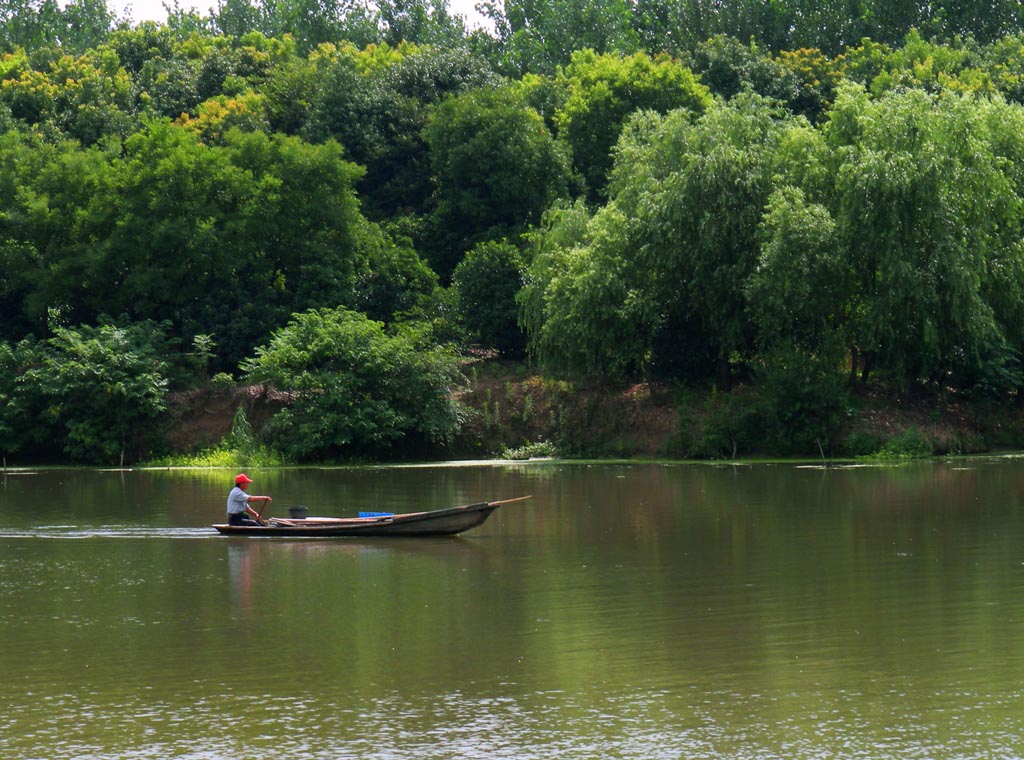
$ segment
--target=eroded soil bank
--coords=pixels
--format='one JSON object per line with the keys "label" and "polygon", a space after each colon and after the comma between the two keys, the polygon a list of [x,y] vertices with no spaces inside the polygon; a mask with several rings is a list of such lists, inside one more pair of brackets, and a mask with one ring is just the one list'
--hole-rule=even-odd
{"label": "eroded soil bank", "polygon": [[[712,436],[709,429],[733,408],[723,406],[723,395],[712,390],[698,391],[646,384],[623,387],[585,387],[539,376],[523,366],[495,362],[474,368],[468,387],[458,393],[468,410],[468,419],[457,439],[446,449],[426,452],[429,458],[484,458],[515,450],[525,454],[548,445],[568,456],[711,458],[769,456],[792,453],[773,450],[772,441],[739,442],[727,434]],[[908,439],[936,454],[966,454],[1024,448],[1024,406],[1011,399],[1004,403],[966,401],[951,394],[921,394],[908,400],[879,387],[852,393],[842,426],[816,450],[803,453],[840,457],[867,453],[890,442]],[[172,397],[165,430],[168,448],[177,454],[215,445],[229,436],[239,409],[257,435],[273,414],[288,404],[288,395],[262,386],[198,390]],[[731,406],[742,409],[743,400],[738,405],[734,394]]]}

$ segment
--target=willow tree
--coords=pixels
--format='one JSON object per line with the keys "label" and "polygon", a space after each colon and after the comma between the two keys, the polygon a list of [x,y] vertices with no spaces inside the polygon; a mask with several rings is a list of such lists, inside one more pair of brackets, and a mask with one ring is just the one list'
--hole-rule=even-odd
{"label": "willow tree", "polygon": [[753,330],[745,286],[758,261],[758,243],[763,212],[773,187],[777,152],[784,137],[793,128],[806,128],[806,121],[789,116],[777,103],[746,93],[727,103],[717,103],[695,121],[688,110],[677,110],[663,117],[647,112],[634,117],[617,146],[617,160],[610,185],[611,201],[591,219],[587,234],[580,244],[563,253],[564,272],[551,274],[546,252],[535,259],[533,270],[544,268],[537,280],[546,282],[543,300],[531,291],[523,300],[544,305],[541,320],[534,305],[528,326],[535,353],[546,363],[623,379],[653,370],[693,376],[716,376],[728,384],[731,359],[749,355],[753,345]]}
{"label": "willow tree", "polygon": [[847,89],[838,99],[826,134],[836,154],[834,213],[837,218],[839,245],[859,284],[854,303],[858,344],[882,366],[894,371],[906,387],[915,380],[944,380],[953,374],[972,371],[1005,344],[1007,322],[1000,312],[1019,315],[1021,214],[1020,177],[1014,160],[1020,156],[1020,138],[1005,134],[1006,123],[1021,124],[1020,109],[984,97],[946,93],[933,96],[919,90],[894,93],[872,102],[861,90]]}
{"label": "willow tree", "polygon": [[[764,210],[774,187],[778,151],[786,135],[795,128],[806,128],[805,120],[792,117],[779,103],[745,93],[691,121],[683,111],[668,115],[644,148],[620,143],[621,162],[614,181],[620,205],[635,208],[643,220],[644,232],[637,254],[638,264],[650,272],[661,332],[678,336],[666,343],[666,351],[677,352],[698,348],[712,366],[692,368],[698,374],[716,374],[721,384],[729,384],[730,361],[748,356],[753,346],[753,329],[745,287],[758,261],[758,243]],[[668,354],[654,361],[671,361],[676,358]]]}

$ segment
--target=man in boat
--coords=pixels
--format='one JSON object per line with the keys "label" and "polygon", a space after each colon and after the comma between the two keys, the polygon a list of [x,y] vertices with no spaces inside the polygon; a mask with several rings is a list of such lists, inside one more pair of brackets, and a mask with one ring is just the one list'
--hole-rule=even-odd
{"label": "man in boat", "polygon": [[[242,473],[235,477],[234,486],[227,497],[227,516],[229,525],[255,526],[263,524],[260,519],[260,515],[272,500],[270,496],[249,495],[246,491],[249,484],[253,482],[246,474]],[[254,501],[263,502],[264,506],[258,514],[250,505]]]}

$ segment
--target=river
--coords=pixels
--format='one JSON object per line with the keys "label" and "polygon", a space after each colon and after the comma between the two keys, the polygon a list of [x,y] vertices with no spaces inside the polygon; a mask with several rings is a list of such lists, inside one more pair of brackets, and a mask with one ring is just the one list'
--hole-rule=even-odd
{"label": "river", "polygon": [[346,516],[361,511],[412,511],[531,494],[533,499],[500,509],[482,526],[458,538],[290,540],[218,536],[208,525],[221,519],[232,472],[51,470],[6,473],[0,492],[0,758],[138,758],[253,759],[592,758],[1024,758],[1024,459],[1008,457],[879,467],[819,468],[790,465],[631,464],[546,462],[255,471],[251,493],[273,495],[273,514],[303,504],[314,515]]}

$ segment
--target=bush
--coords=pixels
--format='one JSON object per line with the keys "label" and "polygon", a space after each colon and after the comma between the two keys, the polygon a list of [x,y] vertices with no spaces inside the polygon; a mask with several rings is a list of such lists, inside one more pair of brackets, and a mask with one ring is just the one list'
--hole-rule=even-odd
{"label": "bush", "polygon": [[758,394],[749,393],[747,389],[741,388],[727,394],[712,393],[705,404],[703,418],[699,431],[695,433],[687,420],[680,419],[681,433],[685,443],[687,436],[694,441],[692,455],[715,458],[736,456],[741,453],[749,453],[765,439],[765,414],[763,404]]}
{"label": "bush", "polygon": [[3,411],[4,421],[19,428],[19,445],[29,448],[45,443],[78,460],[99,463],[113,463],[143,453],[157,433],[157,421],[166,404],[168,343],[162,326],[150,321],[126,326],[109,325],[54,328],[54,337],[33,347],[24,341],[16,350],[22,359],[5,351],[5,358],[20,363],[22,370],[13,387],[13,398]]}
{"label": "bush", "polygon": [[886,461],[925,458],[933,454],[932,447],[927,437],[920,431],[915,428],[909,428],[888,440],[872,458]]}
{"label": "bush", "polygon": [[227,390],[235,386],[235,381],[233,376],[229,373],[223,372],[218,372],[210,380],[210,387],[219,390]]}
{"label": "bush", "polygon": [[760,374],[766,417],[766,425],[781,454],[815,454],[828,449],[849,414],[849,399],[844,379],[830,362],[790,349],[781,349],[767,355]]}
{"label": "bush", "polygon": [[28,449],[45,440],[49,433],[50,426],[42,422],[42,413],[46,403],[37,387],[25,381],[26,371],[40,363],[41,349],[33,339],[25,339],[13,346],[5,342],[0,342],[0,447],[5,455]]}
{"label": "bush", "polygon": [[423,345],[418,333],[410,329],[396,336],[385,333],[383,325],[347,309],[321,309],[294,315],[287,326],[275,332],[269,345],[256,349],[256,356],[241,367],[254,381],[265,381],[295,394],[292,405],[273,416],[267,428],[271,442],[290,458],[301,460],[377,456],[403,447],[412,451],[424,444],[447,444],[462,423],[461,408],[449,392],[460,378],[454,354],[436,345]]}
{"label": "bush", "polygon": [[883,445],[884,441],[879,435],[862,432],[853,432],[841,442],[841,452],[848,456],[860,457],[864,456],[873,455],[880,451]]}
{"label": "bush", "polygon": [[817,455],[823,450],[829,450],[849,412],[849,398],[842,376],[826,362],[790,349],[775,351],[768,356],[756,376],[756,384],[737,388],[725,395],[714,391],[706,401],[702,413],[695,412],[690,404],[681,403],[679,422],[680,448],[691,455],[713,457],[749,454],[759,449],[781,455]]}
{"label": "bush", "polygon": [[553,458],[559,455],[557,448],[553,443],[545,440],[534,442],[530,442],[515,448],[503,447],[499,458],[517,461],[528,460],[534,458]]}

